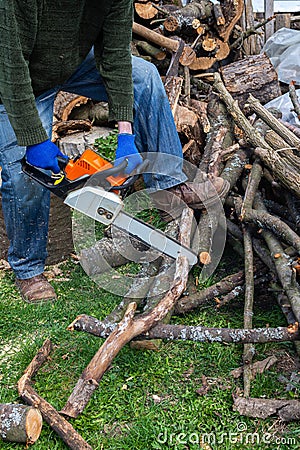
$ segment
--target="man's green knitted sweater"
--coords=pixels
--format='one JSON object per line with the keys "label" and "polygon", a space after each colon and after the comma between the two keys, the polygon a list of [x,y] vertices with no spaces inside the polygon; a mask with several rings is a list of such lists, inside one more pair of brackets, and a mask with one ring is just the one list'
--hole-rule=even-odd
{"label": "man's green knitted sweater", "polygon": [[60,85],[70,77],[94,45],[96,65],[104,81],[109,100],[110,120],[123,121],[132,121],[133,107],[132,69],[131,64],[130,45],[133,13],[131,0],[0,0],[0,98],[5,107],[19,144],[25,146],[41,142],[48,138],[40,120],[35,104],[35,97],[52,88]]}

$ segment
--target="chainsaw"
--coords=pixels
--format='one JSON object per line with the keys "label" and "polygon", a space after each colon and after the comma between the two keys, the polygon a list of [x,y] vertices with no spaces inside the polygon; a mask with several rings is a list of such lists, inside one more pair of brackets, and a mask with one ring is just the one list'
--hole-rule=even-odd
{"label": "chainsaw", "polygon": [[115,165],[106,160],[94,151],[87,148],[83,153],[73,159],[58,157],[60,173],[50,175],[44,171],[28,163],[24,157],[22,161],[22,168],[23,172],[62,199],[66,205],[107,226],[111,224],[158,251],[175,259],[180,255],[187,257],[190,265],[195,265],[198,260],[197,254],[192,250],[182,245],[176,240],[166,235],[161,231],[124,211],[124,203],[121,194],[127,191],[141,174],[146,171],[149,162],[145,160],[128,176],[123,175],[127,162],[126,158],[122,163]]}

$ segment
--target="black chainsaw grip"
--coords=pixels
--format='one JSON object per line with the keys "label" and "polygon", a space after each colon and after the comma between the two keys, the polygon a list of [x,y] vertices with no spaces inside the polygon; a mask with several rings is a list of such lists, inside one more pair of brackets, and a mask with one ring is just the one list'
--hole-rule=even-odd
{"label": "black chainsaw grip", "polygon": [[95,173],[95,174],[91,175],[89,179],[87,184],[90,186],[100,186],[106,181],[107,177],[116,175],[124,173],[124,171],[128,164],[127,160],[126,159],[119,164],[111,167],[111,168],[101,171]]}
{"label": "black chainsaw grip", "polygon": [[57,159],[60,170],[64,171],[64,170],[67,165],[69,161],[69,159],[67,156],[66,158],[59,156],[57,156]]}

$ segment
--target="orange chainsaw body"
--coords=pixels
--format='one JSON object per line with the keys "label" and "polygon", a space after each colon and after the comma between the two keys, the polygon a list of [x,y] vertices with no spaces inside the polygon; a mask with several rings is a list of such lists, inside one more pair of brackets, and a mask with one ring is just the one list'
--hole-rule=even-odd
{"label": "orange chainsaw body", "polygon": [[[85,175],[91,175],[97,172],[105,170],[114,166],[109,162],[103,158],[91,149],[87,149],[79,157],[72,160],[71,158],[65,168],[65,174],[68,180],[73,181]],[[121,186],[125,182],[127,178],[123,176],[108,176],[107,181],[113,186]]]}

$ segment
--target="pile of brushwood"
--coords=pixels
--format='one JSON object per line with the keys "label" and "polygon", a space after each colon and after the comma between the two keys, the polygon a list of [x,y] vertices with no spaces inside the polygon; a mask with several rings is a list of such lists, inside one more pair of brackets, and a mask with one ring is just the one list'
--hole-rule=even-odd
{"label": "pile of brushwood", "polygon": [[[178,256],[176,262],[163,254],[139,264],[139,270],[120,304],[102,321],[86,315],[78,316],[69,327],[70,330],[83,331],[106,339],[81,375],[62,411],[58,412],[37,393],[32,385],[32,378],[51,353],[51,342],[46,341],[26,370],[18,385],[20,397],[28,404],[39,410],[44,418],[72,449],[90,449],[66,418],[76,418],[84,409],[107,369],[123,346],[130,342],[138,347],[155,348],[161,339],[202,342],[243,343],[243,393],[233,397],[234,408],[243,415],[262,418],[277,416],[284,421],[300,419],[300,402],[296,400],[250,398],[250,384],[253,373],[267,369],[274,360],[252,363],[256,343],[293,341],[299,353],[300,286],[300,127],[285,122],[277,109],[266,109],[265,104],[282,93],[283,89],[266,54],[242,55],[235,40],[241,43],[237,24],[243,12],[243,1],[213,3],[208,0],[190,3],[183,7],[139,0],[135,5],[137,20],[134,25],[133,47],[157,65],[164,82],[182,144],[187,175],[191,179],[200,180],[204,173],[222,177],[230,183],[230,190],[220,201],[219,207],[202,209],[194,214],[188,207],[184,209],[180,218],[167,224],[165,232],[187,246],[196,244],[199,255],[199,266],[205,274],[213,273],[218,257],[218,236],[225,235],[226,244],[244,260],[243,268],[201,291],[197,291],[186,256]],[[64,136],[74,131],[89,131],[98,119],[103,124],[107,115],[107,106],[61,92],[56,105],[55,140],[62,145]],[[128,239],[121,232],[106,230],[105,235],[93,245],[81,250],[80,256],[83,267],[91,277],[101,276],[106,267],[117,268],[131,261],[126,256],[126,246],[133,246],[142,253],[147,250],[140,242]],[[244,325],[243,329],[211,328],[170,324],[171,315],[181,315],[213,301],[218,309],[238,296],[244,298]],[[253,303],[258,290],[270,293],[280,306],[287,322],[287,327],[252,328]],[[295,117],[300,117],[300,107],[292,79],[288,90]],[[2,416],[6,414],[8,406],[2,405]],[[195,233],[195,217],[197,221],[199,233]]]}

